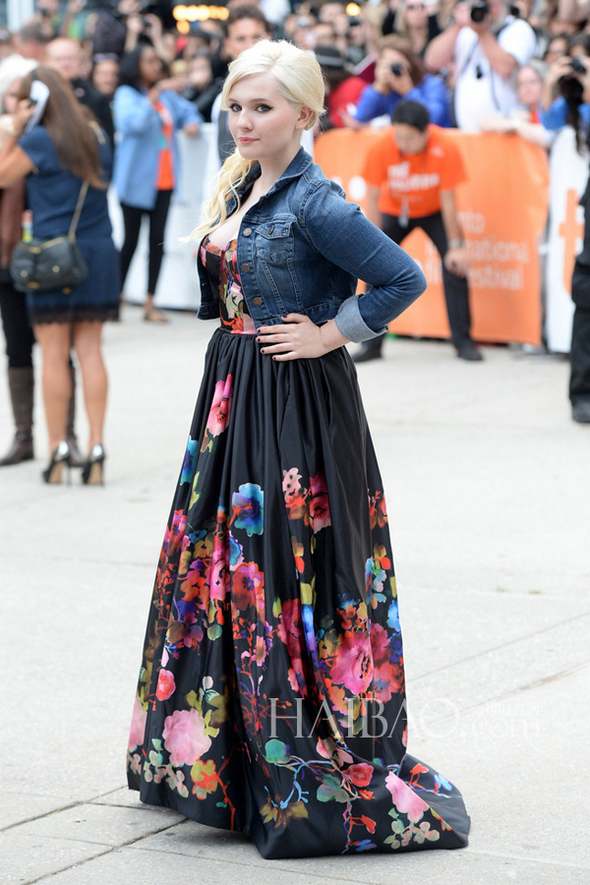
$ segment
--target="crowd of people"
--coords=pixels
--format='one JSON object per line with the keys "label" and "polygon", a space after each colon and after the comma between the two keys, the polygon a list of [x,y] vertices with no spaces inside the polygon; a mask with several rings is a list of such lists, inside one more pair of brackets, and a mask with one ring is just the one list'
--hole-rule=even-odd
{"label": "crowd of people", "polygon": [[[416,226],[425,230],[440,254],[452,342],[460,359],[479,362],[483,355],[471,339],[466,256],[453,190],[465,177],[460,157],[444,130],[511,132],[548,149],[557,131],[568,125],[574,127],[579,151],[584,151],[590,115],[590,5],[584,0],[478,0],[463,2],[412,0],[347,4],[333,0],[228,0],[226,17],[175,23],[138,0],[95,4],[38,0],[35,17],[14,33],[0,29],[0,300],[16,433],[0,465],[7,466],[33,458],[34,342],[42,351],[43,393],[51,456],[43,475],[47,482],[60,482],[65,469],[79,465],[84,482],[102,482],[105,455],[103,439],[108,380],[101,350],[102,323],[116,318],[144,216],[149,218],[149,248],[144,319],[165,324],[167,315],[154,307],[170,205],[180,172],[179,131],[197,138],[203,123],[213,123],[220,166],[235,149],[220,95],[230,62],[263,38],[283,39],[316,55],[326,83],[326,111],[301,143],[312,153],[314,137],[331,128],[383,127],[383,137],[371,151],[365,168],[371,219],[398,243]],[[11,262],[15,246],[23,240],[45,241],[68,234],[73,216],[77,216],[76,240],[87,269],[85,280],[64,298],[64,289],[36,288],[17,298]],[[570,395],[575,420],[590,424],[590,293],[583,250],[577,261],[573,296],[576,305]],[[90,434],[85,455],[75,433],[76,366],[80,371]],[[111,182],[121,206],[125,237],[120,252],[114,248],[106,194]],[[404,155],[406,174],[428,171],[428,193],[397,178],[393,184],[388,170]],[[382,357],[382,335],[364,342],[354,357],[358,362]],[[33,100],[33,83],[48,93]]]}

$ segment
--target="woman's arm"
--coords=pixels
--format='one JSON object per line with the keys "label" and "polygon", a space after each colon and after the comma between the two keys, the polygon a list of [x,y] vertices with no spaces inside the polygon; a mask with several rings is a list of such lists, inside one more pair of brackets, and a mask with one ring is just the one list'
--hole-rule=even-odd
{"label": "woman's arm", "polygon": [[404,99],[417,101],[425,105],[429,111],[431,123],[441,126],[447,126],[449,122],[449,97],[447,89],[441,77],[433,75],[426,75],[420,84],[419,84],[409,93],[404,96]]}
{"label": "woman's arm", "polygon": [[197,134],[198,128],[203,121],[202,117],[197,110],[193,103],[175,93],[167,92],[167,98],[171,104],[176,129],[188,129],[190,134]]}
{"label": "woman's arm", "polygon": [[116,131],[124,135],[142,134],[148,130],[158,115],[148,98],[130,87],[123,86],[118,88],[115,94],[113,109],[113,114]]}
{"label": "woman's arm", "polygon": [[541,122],[544,128],[551,131],[558,130],[567,125],[567,105],[564,98],[559,97],[545,110],[541,111],[540,116]]}
{"label": "woman's arm", "polygon": [[4,142],[4,149],[0,157],[0,187],[6,187],[36,170],[32,162],[25,152],[17,145],[15,138],[11,136],[10,139]]}
{"label": "woman's arm", "polygon": [[306,199],[303,211],[303,229],[314,248],[332,263],[369,284],[367,292],[359,297],[353,295],[343,301],[335,318],[336,324],[341,334],[351,341],[360,342],[377,336],[384,332],[389,322],[403,312],[426,289],[426,280],[418,265],[382,231],[365,217],[358,205],[350,203],[343,197],[341,188],[333,182],[326,180],[320,182]]}
{"label": "woman's arm", "polygon": [[390,109],[388,99],[388,95],[378,91],[374,86],[368,85],[360,96],[354,115],[355,120],[361,123],[366,123],[375,118],[388,113]]}

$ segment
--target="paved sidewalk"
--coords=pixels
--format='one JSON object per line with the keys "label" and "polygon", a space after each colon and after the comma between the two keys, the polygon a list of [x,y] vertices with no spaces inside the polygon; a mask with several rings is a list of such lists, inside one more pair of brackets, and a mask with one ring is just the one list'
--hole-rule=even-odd
{"label": "paved sidewalk", "polygon": [[[590,724],[588,665],[590,661],[590,429],[572,424],[566,399],[567,365],[561,359],[523,356],[503,348],[486,348],[485,364],[463,364],[440,342],[388,341],[386,362],[359,367],[359,376],[385,485],[398,578],[407,667],[411,751],[444,773],[462,788],[474,823],[468,850],[265,862],[243,837],[199,826],[168,811],[141,806],[124,785],[125,744],[155,566],[199,383],[206,343],[215,325],[176,313],[167,327],[142,324],[138,309],[127,307],[122,323],[108,327],[105,343],[111,379],[106,488],[63,487],[47,488],[38,477],[46,455],[40,403],[37,413],[37,462],[0,472],[2,673],[2,790],[0,794],[0,882],[63,885],[131,885],[243,883],[301,885],[317,882],[490,885],[513,883],[585,885],[590,882],[590,845],[587,837]],[[0,446],[8,442],[8,401],[3,379],[0,384]]]}

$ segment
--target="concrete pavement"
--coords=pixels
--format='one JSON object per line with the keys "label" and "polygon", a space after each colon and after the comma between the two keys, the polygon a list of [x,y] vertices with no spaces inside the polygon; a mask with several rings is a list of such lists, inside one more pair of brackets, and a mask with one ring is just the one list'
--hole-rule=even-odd
{"label": "concrete pavement", "polygon": [[[0,472],[2,673],[2,790],[0,794],[0,881],[8,883],[177,883],[272,882],[279,874],[283,883],[343,882],[466,885],[590,883],[590,848],[587,840],[590,715],[588,708],[590,608],[590,429],[572,424],[566,399],[567,364],[558,358],[523,356],[505,348],[489,347],[483,364],[463,364],[441,342],[387,341],[385,362],[359,367],[359,376],[385,485],[399,586],[408,682],[411,750],[460,785],[473,820],[471,845],[463,851],[264,862],[245,838],[203,827],[170,812],[143,806],[124,787],[124,761],[128,724],[155,566],[200,379],[206,343],[216,324],[175,313],[169,326],[142,324],[138,309],[126,307],[122,323],[106,328],[106,351],[111,380],[106,488],[63,487],[47,488],[38,477],[45,460],[45,439],[40,402],[37,411],[37,462]],[[8,443],[8,393],[0,386],[0,444]]]}

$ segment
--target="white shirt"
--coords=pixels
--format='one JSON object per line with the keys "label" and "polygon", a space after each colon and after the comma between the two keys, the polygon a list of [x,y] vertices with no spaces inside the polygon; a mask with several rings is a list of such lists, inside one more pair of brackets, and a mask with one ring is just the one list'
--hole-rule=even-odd
{"label": "white shirt", "polygon": [[[460,30],[455,45],[455,67],[457,80],[455,91],[455,112],[458,128],[468,131],[479,131],[482,121],[498,115],[508,116],[517,105],[516,84],[516,70],[511,78],[504,78],[492,70],[489,60],[480,47],[478,36],[474,30],[467,26]],[[501,48],[512,55],[521,67],[533,57],[536,44],[535,32],[525,20],[507,17],[497,39]]]}

